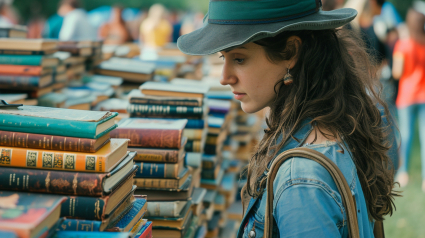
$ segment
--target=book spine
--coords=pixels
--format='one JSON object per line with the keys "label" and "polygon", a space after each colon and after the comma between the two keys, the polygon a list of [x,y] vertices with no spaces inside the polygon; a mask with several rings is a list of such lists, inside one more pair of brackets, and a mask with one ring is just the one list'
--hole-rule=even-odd
{"label": "book spine", "polygon": [[137,187],[142,188],[155,188],[174,189],[178,189],[179,187],[179,180],[173,179],[161,179],[143,178],[135,178],[134,181],[134,183]]}
{"label": "book spine", "polygon": [[202,160],[202,169],[213,169],[215,165],[215,162],[214,161],[210,161]]}
{"label": "book spine", "polygon": [[61,170],[91,172],[105,172],[106,164],[106,159],[105,157],[92,154],[78,154],[71,152],[63,152],[59,151],[30,149],[14,147],[0,147],[0,166],[21,167],[34,168],[38,169]]}
{"label": "book spine", "polygon": [[209,169],[207,169],[203,168],[201,174],[201,178],[204,179],[209,179],[213,180],[216,179],[216,174],[217,176],[216,170],[215,168]]}
{"label": "book spine", "polygon": [[170,115],[149,114],[131,113],[130,112],[130,117],[133,118],[151,118],[174,119],[190,119],[197,120],[202,118],[202,116],[190,116],[182,114]]}
{"label": "book spine", "polygon": [[103,220],[104,216],[104,212],[106,207],[106,201],[108,197],[104,198],[90,197],[79,196],[77,197],[70,197],[62,204],[61,209],[61,213],[60,217],[64,217],[77,219],[90,220],[95,220],[99,221]]}
{"label": "book spine", "polygon": [[185,160],[185,164],[186,166],[190,166],[196,168],[197,168],[201,167],[202,163],[201,154],[199,153],[194,153],[188,152],[186,155]]}
{"label": "book spine", "polygon": [[150,223],[149,224],[148,226],[140,236],[137,237],[140,238],[152,238],[152,222],[149,222],[146,224]]}
{"label": "book spine", "polygon": [[11,65],[0,65],[0,74],[22,75],[33,76],[40,76],[42,71],[42,67],[38,66],[31,66]]}
{"label": "book spine", "polygon": [[42,56],[29,56],[11,55],[0,55],[0,64],[19,65],[36,66],[40,66],[42,61]]}
{"label": "book spine", "polygon": [[218,147],[215,145],[206,144],[204,147],[204,153],[206,154],[213,155],[217,153],[216,148]]}
{"label": "book spine", "polygon": [[28,192],[53,193],[54,194],[77,195],[90,196],[102,196],[103,190],[102,185],[102,181],[105,176],[104,174],[63,172],[58,171],[25,169],[2,167],[0,171],[0,190],[16,190]]}
{"label": "book spine", "polygon": [[158,202],[152,201],[154,202],[148,202],[147,209],[147,213],[144,215],[147,217],[178,217],[179,215],[179,211],[177,211],[177,204],[175,204],[179,201],[171,202]]}
{"label": "book spine", "polygon": [[179,164],[175,164],[155,163],[146,163],[143,162],[139,163],[134,163],[139,166],[139,168],[136,172],[134,177],[137,178],[177,178],[178,174]]}
{"label": "book spine", "polygon": [[0,131],[0,146],[11,147],[18,147],[40,149],[55,150],[64,151],[85,152],[89,152],[91,153],[96,152],[96,148],[94,148],[96,141],[95,139],[68,137],[57,136],[37,134],[25,133],[14,132],[8,131]]}
{"label": "book spine", "polygon": [[203,135],[204,131],[200,129],[184,129],[183,132],[183,136],[187,138],[189,140],[201,140]]}
{"label": "book spine", "polygon": [[[134,161],[148,162],[156,162],[173,163],[177,163],[179,158],[179,153],[178,151],[174,151],[154,150],[137,150],[137,153],[134,159]],[[131,150],[131,148],[128,149]]]}
{"label": "book spine", "polygon": [[205,121],[201,119],[202,120],[199,120],[189,119],[187,124],[186,125],[185,130],[186,128],[189,129],[203,129],[205,126]]}
{"label": "book spine", "polygon": [[181,106],[159,105],[153,105],[145,104],[147,105],[139,104],[130,104],[128,108],[128,112],[131,114],[138,115],[159,115],[157,116],[165,115],[169,115],[192,116],[202,116],[203,114],[203,107],[193,107]]}
{"label": "book spine", "polygon": [[201,152],[201,141],[199,140],[188,140],[185,146],[185,151],[190,152]]}
{"label": "book spine", "polygon": [[110,132],[111,138],[129,138],[130,140],[128,147],[133,147],[158,148],[180,148],[181,144],[181,131],[177,130],[160,130],[162,129],[154,130],[143,130],[122,128],[118,128]]}
{"label": "book spine", "polygon": [[100,221],[87,220],[71,219],[66,219],[59,227],[60,232],[61,231],[101,231],[100,229],[102,222]]}
{"label": "book spine", "polygon": [[194,107],[201,106],[198,100],[163,100],[147,99],[131,98],[130,100],[130,104],[135,104],[154,105],[161,105],[180,106],[185,106]]}
{"label": "book spine", "polygon": [[3,114],[0,123],[0,130],[20,132],[39,134],[53,135],[74,137],[83,138],[89,138],[93,139],[95,138],[97,123],[80,121],[70,120],[62,120],[49,118],[35,117],[17,115]]}
{"label": "book spine", "polygon": [[0,54],[11,55],[45,55],[45,53],[44,51],[40,51],[20,50],[0,50]]}
{"label": "book spine", "polygon": [[39,87],[39,83],[40,77],[34,76],[26,76],[6,75],[0,75],[0,88],[19,87],[24,87],[19,89],[38,89]]}

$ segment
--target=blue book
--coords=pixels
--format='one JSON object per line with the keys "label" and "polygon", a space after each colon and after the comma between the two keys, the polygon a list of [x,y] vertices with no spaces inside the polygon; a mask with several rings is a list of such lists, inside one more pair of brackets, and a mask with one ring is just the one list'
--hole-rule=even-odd
{"label": "blue book", "polygon": [[0,64],[15,65],[36,66],[50,67],[55,66],[59,63],[59,59],[57,58],[52,57],[48,57],[41,55],[0,55]]}
{"label": "blue book", "polygon": [[205,121],[201,119],[197,120],[198,119],[188,119],[188,121],[185,128],[188,129],[203,129],[205,126]]}
{"label": "blue book", "polygon": [[113,119],[118,113],[105,112],[97,111],[77,110],[58,108],[54,108],[34,106],[19,106],[21,107],[10,109],[0,109],[0,116],[2,120],[0,122],[0,130],[20,132],[63,136],[96,139],[111,131],[117,127]]}
{"label": "blue book", "polygon": [[136,198],[136,202],[134,204],[133,202],[133,207],[123,216],[111,230],[114,230],[122,232],[126,232],[130,231],[143,216],[146,212],[147,210],[147,206],[146,199],[140,198]]}
{"label": "blue book", "polygon": [[74,231],[58,231],[54,237],[57,238],[127,238],[130,236],[130,232],[94,232]]}
{"label": "blue book", "polygon": [[134,178],[178,178],[179,175],[183,168],[184,163],[184,159],[180,159],[178,163],[160,163],[142,162],[138,162],[134,163],[140,168],[136,171]]}

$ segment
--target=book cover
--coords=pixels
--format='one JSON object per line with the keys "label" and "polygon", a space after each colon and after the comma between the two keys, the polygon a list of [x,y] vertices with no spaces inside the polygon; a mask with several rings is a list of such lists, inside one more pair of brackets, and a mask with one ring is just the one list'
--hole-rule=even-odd
{"label": "book cover", "polygon": [[117,126],[112,119],[118,115],[118,113],[96,111],[78,110],[33,106],[24,106],[26,105],[18,107],[17,109],[0,109],[0,114],[2,119],[0,122],[0,130],[10,131],[53,135],[95,139],[112,130]]}
{"label": "book cover", "polygon": [[187,138],[189,140],[201,140],[205,133],[207,132],[203,129],[191,129],[185,128],[183,131],[183,136]]}
{"label": "book cover", "polygon": [[52,74],[54,70],[38,66],[32,66],[12,65],[1,65],[0,63],[0,74],[10,75],[31,76],[42,76],[48,74]]}
{"label": "book cover", "polygon": [[146,82],[140,86],[141,92],[146,95],[159,96],[165,96],[170,95],[168,96],[193,97],[199,97],[203,98],[205,94],[209,91],[209,86],[205,85],[182,85],[166,83],[158,82]]}
{"label": "book cover", "polygon": [[0,170],[0,190],[18,190],[24,192],[33,192],[58,194],[84,196],[92,196],[99,197],[108,194],[114,189],[121,179],[118,180],[114,183],[109,182],[109,178],[120,172],[120,175],[125,177],[130,173],[134,173],[137,167],[133,165],[132,160],[134,153],[127,156],[115,169],[108,173],[92,173],[76,172],[45,170],[37,170],[24,168],[2,167]]}
{"label": "book cover", "polygon": [[9,147],[17,147],[39,149],[55,150],[64,151],[84,152],[88,152],[93,153],[99,150],[103,145],[107,143],[110,139],[109,133],[107,133],[103,136],[97,139],[80,138],[72,137],[68,137],[49,135],[26,133],[15,132],[9,131],[0,131],[0,146]]}
{"label": "book cover", "polygon": [[64,203],[65,197],[54,195],[38,194],[4,191],[0,191],[0,229],[3,230],[15,232],[19,237],[32,237],[43,234],[49,230],[59,218],[59,214],[61,203]]}
{"label": "book cover", "polygon": [[183,184],[183,185],[176,189],[160,188],[147,188],[141,187],[143,188],[138,188],[135,192],[135,194],[141,195],[145,195],[150,199],[148,200],[159,201],[172,201],[181,200],[179,201],[185,200],[187,201],[191,196],[193,188],[192,177],[192,175],[189,175],[187,179]]}
{"label": "book cover", "polygon": [[119,163],[121,159],[123,159],[127,151],[127,146],[128,140],[124,139],[112,139],[96,153],[69,152],[50,150],[31,149],[15,147],[6,147],[0,146],[0,167],[4,166],[9,167],[22,167],[38,169],[60,170],[90,172],[108,172]]}
{"label": "book cover", "polygon": [[186,125],[185,129],[201,129],[205,128],[206,125],[205,120],[201,119],[197,120],[198,119],[188,119],[188,123]]}
{"label": "book cover", "polygon": [[188,152],[202,152],[203,146],[203,145],[201,140],[188,140],[185,146],[185,150]]}
{"label": "book cover", "polygon": [[202,155],[202,168],[205,169],[211,169],[215,167],[218,161],[217,157],[214,155],[209,155],[206,154]]}
{"label": "book cover", "polygon": [[163,163],[138,162],[134,163],[140,168],[136,171],[135,178],[177,178],[179,174],[183,168],[184,161],[182,158],[179,163],[169,163],[171,164]]}
{"label": "book cover", "polygon": [[201,179],[201,187],[208,189],[216,189],[220,186],[222,179],[224,175],[224,171],[225,170],[221,169],[220,170],[216,178],[217,179]]}
{"label": "book cover", "polygon": [[132,117],[145,116],[147,115],[160,117],[163,116],[174,116],[179,118],[192,117],[202,117],[204,113],[203,107],[176,106],[164,105],[160,105],[138,104],[130,104],[127,110],[131,115]]}
{"label": "book cover", "polygon": [[55,234],[54,238],[127,238],[131,235],[130,234],[129,232],[100,232],[80,231],[59,231]]}
{"label": "book cover", "polygon": [[166,149],[144,148],[129,148],[129,150],[136,152],[137,152],[137,154],[134,160],[136,161],[147,162],[151,162],[172,163],[177,163],[179,159],[184,152],[183,146],[181,149]]}
{"label": "book cover", "polygon": [[138,198],[136,198],[136,200],[133,204],[132,208],[128,211],[126,213],[114,226],[115,227],[109,229],[112,231],[126,232],[128,231],[141,219],[146,212],[147,208],[147,204],[146,199]]}
{"label": "book cover", "polygon": [[0,75],[0,88],[18,88],[22,90],[30,90],[35,89],[42,88],[49,85],[53,82],[52,76],[51,75],[41,76],[30,76],[16,75],[12,75],[2,74],[4,75]]}
{"label": "book cover", "polygon": [[184,168],[180,173],[177,178],[173,179],[169,179],[147,178],[134,178],[134,184],[139,188],[153,188],[158,189],[156,188],[169,189],[177,189],[183,185],[187,179],[190,174],[188,168]]}
{"label": "book cover", "polygon": [[202,155],[201,153],[187,152],[186,155],[185,160],[185,164],[186,166],[190,166],[196,168],[201,168],[202,166]]}
{"label": "book cover", "polygon": [[160,105],[182,106],[196,107],[200,107],[203,105],[203,101],[201,99],[193,98],[170,97],[162,96],[149,96],[142,94],[140,90],[134,89],[129,93],[128,97],[131,104],[139,104]]}
{"label": "book cover", "polygon": [[135,236],[135,238],[152,238],[152,223],[151,221],[147,221],[146,224],[144,224],[142,228]]}
{"label": "book cover", "polygon": [[59,63],[59,59],[51,57],[47,58],[43,56],[37,55],[0,55],[0,64],[13,65],[37,66],[43,66],[50,67],[55,66]]}
{"label": "book cover", "polygon": [[155,119],[128,118],[120,121],[117,128],[111,132],[111,138],[130,138],[129,146],[132,147],[159,148],[180,148],[182,140],[182,133],[187,121],[186,119],[177,120]]}
{"label": "book cover", "polygon": [[146,215],[148,217],[178,217],[182,210],[186,205],[188,201],[149,201],[148,203]]}

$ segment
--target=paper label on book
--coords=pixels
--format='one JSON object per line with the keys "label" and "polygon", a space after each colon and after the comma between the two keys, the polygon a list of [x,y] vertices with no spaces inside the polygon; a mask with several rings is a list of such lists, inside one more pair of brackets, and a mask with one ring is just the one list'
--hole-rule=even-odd
{"label": "paper label on book", "polygon": [[43,152],[42,157],[42,167],[45,168],[53,168],[54,158],[54,153],[50,152]]}
{"label": "paper label on book", "polygon": [[89,155],[87,155],[85,161],[86,162],[85,167],[86,170],[90,170],[95,171],[96,162],[97,156]]}
{"label": "paper label on book", "polygon": [[64,154],[65,161],[64,162],[64,168],[66,169],[70,169],[74,170],[76,167],[76,154]]}
{"label": "paper label on book", "polygon": [[63,168],[63,154],[55,154],[54,159],[53,169],[54,168]]}
{"label": "paper label on book", "polygon": [[37,151],[27,151],[26,160],[26,166],[29,167],[37,167],[37,163],[38,153]]}
{"label": "paper label on book", "polygon": [[0,160],[0,164],[5,165],[10,165],[11,163],[12,150],[10,149],[2,149],[1,151]]}

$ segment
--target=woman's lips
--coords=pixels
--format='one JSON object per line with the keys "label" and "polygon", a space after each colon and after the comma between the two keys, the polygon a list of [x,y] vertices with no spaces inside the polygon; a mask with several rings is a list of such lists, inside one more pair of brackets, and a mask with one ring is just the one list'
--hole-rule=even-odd
{"label": "woman's lips", "polygon": [[235,94],[235,99],[240,100],[245,96],[247,95],[244,93],[237,92],[233,92],[234,96]]}

